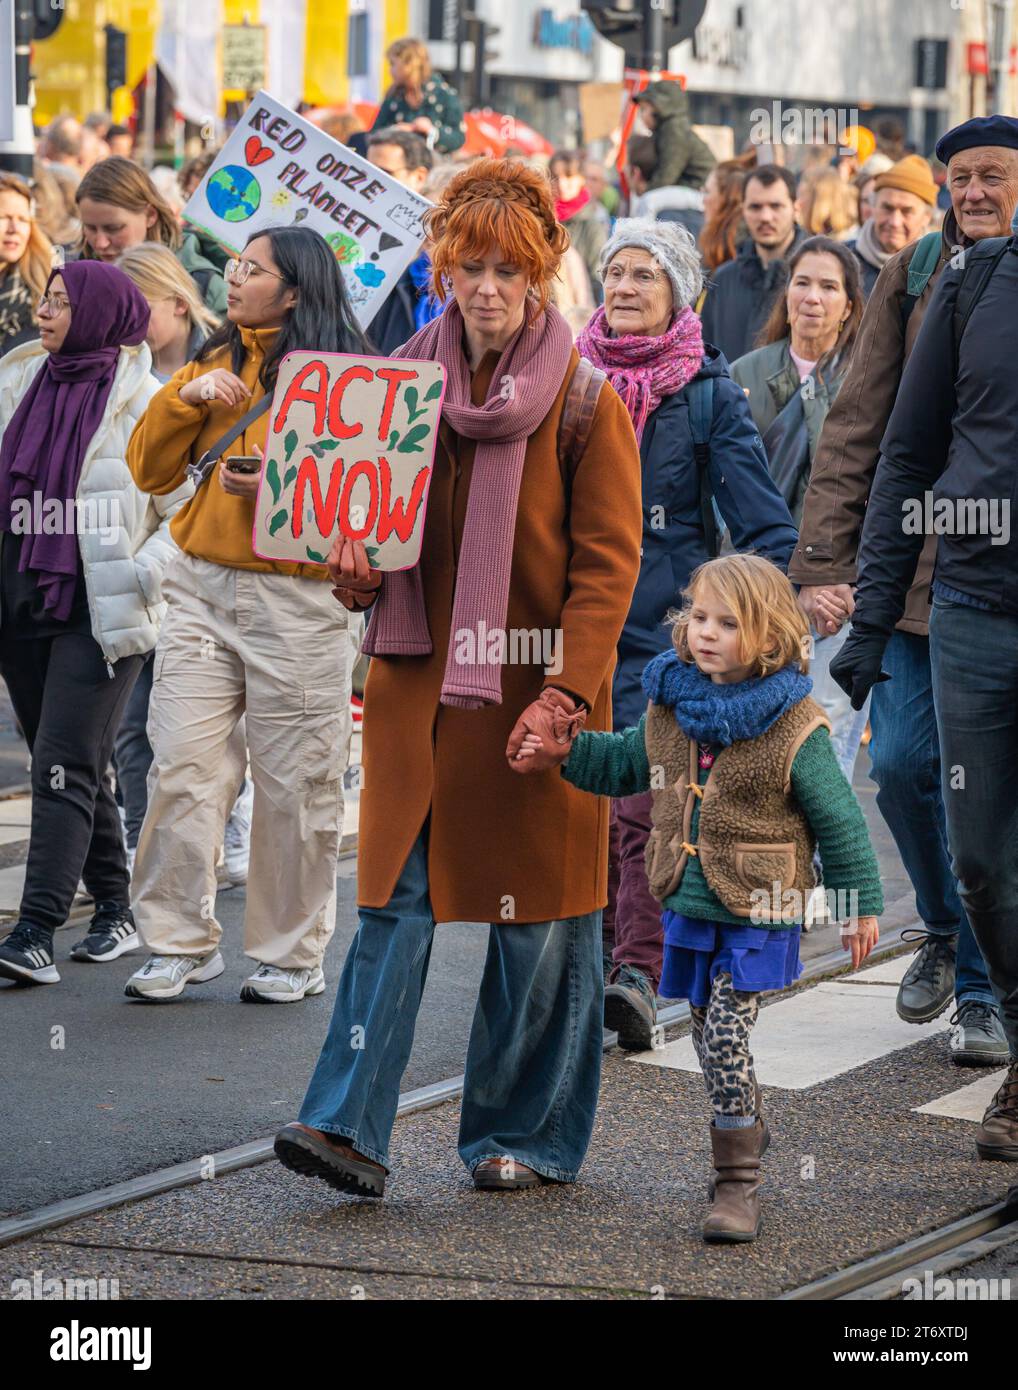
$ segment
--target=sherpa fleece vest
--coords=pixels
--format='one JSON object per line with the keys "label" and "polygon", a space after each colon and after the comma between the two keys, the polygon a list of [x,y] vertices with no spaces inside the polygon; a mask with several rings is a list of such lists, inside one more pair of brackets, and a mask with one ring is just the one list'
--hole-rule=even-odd
{"label": "sherpa fleece vest", "polygon": [[[645,853],[650,891],[661,901],[677,890],[690,854],[698,855],[708,887],[733,915],[761,921],[781,920],[783,894],[795,889],[803,906],[815,883],[813,860],[815,841],[807,821],[791,793],[791,768],[798,749],[816,728],[832,726],[819,705],[807,696],[778,718],[761,737],[732,744],[718,753],[703,788],[698,784],[698,744],[681,730],[670,707],[650,703],[644,733],[653,793],[652,826]],[[696,799],[701,799],[697,846],[689,843]]]}

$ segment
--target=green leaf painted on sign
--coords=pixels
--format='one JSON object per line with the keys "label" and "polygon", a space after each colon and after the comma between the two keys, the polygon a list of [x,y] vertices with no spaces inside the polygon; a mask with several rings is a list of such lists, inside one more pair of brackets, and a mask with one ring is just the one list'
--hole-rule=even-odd
{"label": "green leaf painted on sign", "polygon": [[283,526],[288,519],[289,513],[287,509],[283,508],[275,513],[270,520],[268,524],[268,528],[270,535],[275,535],[278,530]]}
{"label": "green leaf painted on sign", "polygon": [[395,447],[399,439],[399,430],[393,430],[389,438],[387,447],[391,450]]}
{"label": "green leaf painted on sign", "polygon": [[266,466],[266,480],[271,491],[273,504],[277,504],[279,500],[281,492],[281,485],[276,461],[273,457]]}
{"label": "green leaf painted on sign", "polygon": [[410,386],[405,389],[404,397],[411,419],[412,420],[418,412],[418,392],[415,387]]}
{"label": "green leaf painted on sign", "polygon": [[298,440],[298,436],[297,431],[292,429],[286,435],[284,441],[285,457],[285,461],[289,462],[291,456],[297,446]]}
{"label": "green leaf painted on sign", "polygon": [[430,426],[421,424],[413,426],[403,437],[397,448],[398,453],[423,452],[423,442],[430,433]]}
{"label": "green leaf painted on sign", "polygon": [[319,442],[318,447],[324,451],[330,451],[339,447],[339,441],[332,439],[324,439]]}
{"label": "green leaf painted on sign", "polygon": [[283,487],[288,488],[292,485],[297,475],[298,469],[296,465],[291,465],[287,470],[283,478]]}
{"label": "green leaf painted on sign", "polygon": [[433,383],[424,396],[424,401],[431,401],[439,398],[442,391],[442,381],[439,379]]}
{"label": "green leaf painted on sign", "polygon": [[306,552],[308,559],[320,563],[324,563],[326,558],[325,556],[307,546]]}

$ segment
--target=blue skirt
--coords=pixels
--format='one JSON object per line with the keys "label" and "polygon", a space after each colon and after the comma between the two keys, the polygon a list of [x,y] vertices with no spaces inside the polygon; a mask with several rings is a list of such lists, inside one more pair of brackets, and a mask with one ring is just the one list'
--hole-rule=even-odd
{"label": "blue skirt", "polygon": [[730,973],[735,991],[756,993],[783,989],[794,983],[803,972],[799,957],[800,925],[777,929],[753,926],[738,926],[692,919],[666,909],[663,914],[664,936],[663,972],[658,992],[665,999],[686,999],[695,1007],[707,1007],[712,983],[720,972]]}

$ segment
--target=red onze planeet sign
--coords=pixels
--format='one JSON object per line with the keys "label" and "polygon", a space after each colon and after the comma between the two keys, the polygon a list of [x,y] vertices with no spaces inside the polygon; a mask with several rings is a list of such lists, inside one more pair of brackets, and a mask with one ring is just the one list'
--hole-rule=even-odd
{"label": "red onze planeet sign", "polygon": [[387,571],[411,568],[419,559],[444,387],[444,370],[438,362],[301,351],[287,354],[280,366],[270,414],[264,465],[256,502],[252,548],[262,558],[307,563],[323,563],[338,533],[363,541],[372,567]]}

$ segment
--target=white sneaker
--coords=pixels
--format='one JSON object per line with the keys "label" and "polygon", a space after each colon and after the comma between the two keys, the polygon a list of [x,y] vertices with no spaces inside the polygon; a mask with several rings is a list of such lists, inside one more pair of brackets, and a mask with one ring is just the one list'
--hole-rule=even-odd
{"label": "white sneaker", "polygon": [[247,777],[236,800],[227,823],[224,840],[224,863],[227,877],[235,886],[246,884],[249,865],[251,827],[254,793],[253,782]]}
{"label": "white sneaker", "polygon": [[263,963],[242,985],[240,996],[243,1001],[269,1003],[298,1001],[309,995],[318,995],[325,990],[324,976],[320,967],[291,970],[286,970]]}
{"label": "white sneaker", "polygon": [[129,978],[124,991],[126,996],[149,1001],[162,1001],[176,998],[183,992],[185,985],[209,981],[221,975],[226,968],[218,947],[201,956],[176,955],[172,956],[153,955]]}

